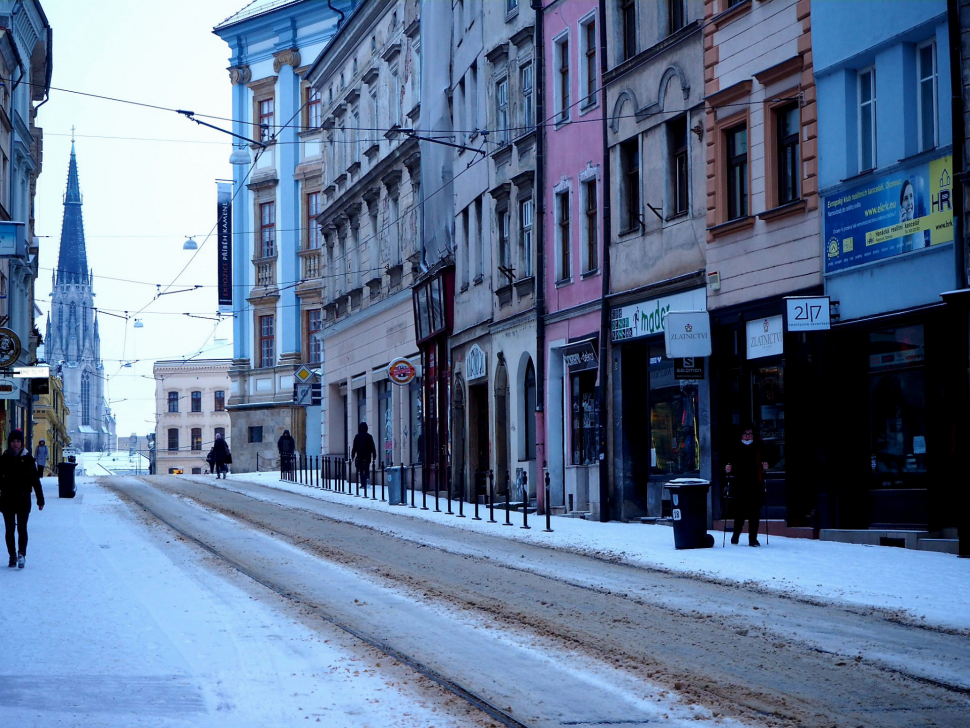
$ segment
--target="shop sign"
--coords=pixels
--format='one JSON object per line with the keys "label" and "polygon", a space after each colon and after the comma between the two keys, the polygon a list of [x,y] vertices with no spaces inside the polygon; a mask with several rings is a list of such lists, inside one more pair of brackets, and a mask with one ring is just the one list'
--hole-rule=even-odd
{"label": "shop sign", "polygon": [[746,321],[747,360],[782,354],[783,350],[783,317],[778,315]]}
{"label": "shop sign", "polygon": [[21,389],[18,382],[12,378],[4,377],[0,377],[0,399],[20,399]]}
{"label": "shop sign", "polygon": [[590,339],[585,341],[573,343],[562,347],[562,352],[564,361],[570,373],[592,370],[598,368],[598,358],[594,346],[594,340]]}
{"label": "shop sign", "polygon": [[416,375],[416,369],[407,358],[397,358],[390,363],[388,367],[388,375],[392,382],[399,385],[405,385],[410,383]]}
{"label": "shop sign", "polygon": [[952,186],[952,157],[948,155],[905,168],[890,175],[875,178],[824,198],[825,272],[831,273],[916,250],[953,242],[954,238]]}
{"label": "shop sign", "polygon": [[487,373],[487,358],[485,353],[481,347],[477,344],[473,344],[471,348],[469,349],[465,363],[465,370],[466,380],[469,381],[485,377]]}
{"label": "shop sign", "polygon": [[33,367],[15,367],[13,377],[18,378],[40,378],[47,379],[50,375],[50,370],[49,366],[37,366]]}
{"label": "shop sign", "polygon": [[667,314],[671,311],[706,311],[706,292],[704,288],[699,288],[637,303],[619,307],[614,307],[611,311],[611,341],[615,343],[630,339],[665,333]]}
{"label": "shop sign", "polygon": [[0,328],[0,367],[6,368],[15,362],[20,356],[22,349],[19,337],[14,331],[8,328]]}
{"label": "shop sign", "polygon": [[830,330],[830,298],[824,297],[786,297],[787,331],[796,332],[826,330]]}
{"label": "shop sign", "polygon": [[703,311],[672,311],[667,314],[666,321],[665,337],[666,353],[669,358],[684,357],[703,357],[710,356],[712,352],[710,321],[709,312]]}
{"label": "shop sign", "polygon": [[6,221],[0,223],[0,258],[18,257],[22,257],[26,250],[26,239],[25,235],[26,229],[25,223],[21,222]]}
{"label": "shop sign", "polygon": [[674,358],[674,378],[680,380],[703,380],[705,377],[705,359],[701,357]]}

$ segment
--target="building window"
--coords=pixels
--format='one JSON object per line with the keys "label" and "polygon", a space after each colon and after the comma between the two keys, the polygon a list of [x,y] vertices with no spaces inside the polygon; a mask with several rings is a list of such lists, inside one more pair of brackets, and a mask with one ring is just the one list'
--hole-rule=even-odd
{"label": "building window", "polygon": [[367,398],[366,387],[362,386],[356,390],[357,425],[367,422]]}
{"label": "building window", "polygon": [[558,272],[557,279],[561,281],[570,279],[570,198],[569,191],[556,195],[556,205],[558,248]]}
{"label": "building window", "polygon": [[523,394],[524,398],[524,414],[525,420],[523,428],[525,437],[524,448],[525,459],[530,460],[536,459],[536,378],[535,369],[531,358],[527,364],[525,373]]}
{"label": "building window", "polygon": [[511,265],[510,244],[510,225],[511,223],[509,210],[507,208],[498,211],[499,231],[499,266],[509,270]]}
{"label": "building window", "polygon": [[398,68],[394,66],[391,70],[391,77],[389,87],[390,98],[391,126],[401,126],[402,94],[403,90],[399,82]]}
{"label": "building window", "polygon": [[226,405],[225,391],[221,390],[217,390],[214,394],[214,411],[218,412],[225,411]]}
{"label": "building window", "polygon": [[311,309],[307,311],[308,359],[310,363],[317,364],[322,362],[323,358],[322,314],[321,309]]}
{"label": "building window", "polygon": [[248,429],[248,443],[261,443],[263,440],[263,426],[250,426]]}
{"label": "building window", "polygon": [[586,258],[584,266],[584,273],[598,269],[598,215],[597,182],[593,178],[584,184],[585,204],[584,248]]}
{"label": "building window", "polygon": [[622,33],[622,56],[621,60],[626,60],[633,57],[637,52],[637,17],[636,0],[620,0],[620,14]]}
{"label": "building window", "polygon": [[520,201],[519,236],[519,253],[522,273],[522,277],[529,277],[533,275],[532,264],[533,240],[533,200],[531,198]]}
{"label": "building window", "polygon": [[748,173],[747,150],[747,129],[745,125],[732,128],[726,132],[727,148],[727,220],[733,220],[748,216]]}
{"label": "building window", "polygon": [[191,412],[196,413],[202,412],[202,391],[191,391]]}
{"label": "building window", "polygon": [[224,439],[225,439],[225,428],[223,427],[217,427],[215,428],[214,429],[214,434],[216,437],[220,437]]}
{"label": "building window", "polygon": [[680,215],[688,212],[689,200],[688,148],[687,119],[685,115],[668,123],[667,128],[668,153],[670,181],[669,189],[671,208],[667,213],[673,215]]}
{"label": "building window", "polygon": [[91,394],[90,379],[88,373],[84,373],[81,382],[81,423],[84,425],[90,425],[91,415]]}
{"label": "building window", "polygon": [[875,69],[871,68],[859,72],[858,77],[859,111],[859,158],[860,172],[874,169],[876,157],[876,88]]}
{"label": "building window", "polygon": [[306,213],[305,224],[307,233],[306,242],[307,249],[311,250],[320,249],[322,241],[322,232],[316,220],[317,216],[322,212],[321,199],[321,192],[313,192],[306,195]]}
{"label": "building window", "polygon": [[498,142],[503,144],[508,142],[509,137],[508,92],[508,79],[503,79],[496,84],[496,137]]}
{"label": "building window", "polygon": [[411,463],[422,463],[424,446],[423,425],[422,390],[421,380],[418,376],[411,381],[408,389],[410,434],[409,450]]}
{"label": "building window", "polygon": [[619,145],[620,163],[622,202],[621,213],[621,232],[627,232],[640,229],[640,175],[639,140],[635,137]]}
{"label": "building window", "polygon": [[800,128],[799,117],[799,108],[797,103],[780,108],[775,114],[777,129],[778,165],[778,204],[782,205],[799,199],[800,164],[799,145]]}
{"label": "building window", "polygon": [[461,254],[458,261],[460,268],[460,278],[463,289],[467,287],[470,279],[470,210],[467,208],[461,212]]}
{"label": "building window", "polygon": [[520,67],[520,73],[522,100],[522,118],[523,132],[529,131],[534,127],[535,121],[534,101],[533,64],[529,63]]}
{"label": "building window", "polygon": [[668,0],[669,18],[669,33],[672,34],[684,27],[686,23],[686,15],[685,0]]}
{"label": "building window", "polygon": [[200,467],[195,467],[191,470],[192,474],[202,474],[202,468]]}
{"label": "building window", "polygon": [[310,130],[319,128],[322,124],[322,98],[319,90],[308,87],[305,92],[306,115],[305,128]]}
{"label": "building window", "polygon": [[584,46],[581,50],[583,58],[583,69],[582,80],[583,86],[581,90],[582,94],[581,108],[586,108],[596,103],[595,95],[598,89],[597,78],[598,69],[597,64],[597,39],[595,18],[591,19],[582,25],[581,41]]}
{"label": "building window", "polygon": [[258,102],[260,131],[260,141],[267,141],[271,139],[273,135],[275,123],[275,101],[272,97]]}
{"label": "building window", "polygon": [[567,121],[570,116],[570,77],[569,54],[569,45],[568,36],[556,42],[555,58],[557,67],[557,72],[556,99],[558,108],[557,122]]}
{"label": "building window", "polygon": [[594,370],[571,375],[571,396],[570,407],[571,437],[571,465],[593,465],[597,463],[599,414],[595,387],[597,374]]}
{"label": "building window", "polygon": [[179,447],[179,430],[175,428],[170,428],[168,431],[168,451],[178,451]]}
{"label": "building window", "polygon": [[179,394],[175,391],[169,391],[168,394],[168,413],[178,413],[179,409]]}
{"label": "building window", "polygon": [[935,41],[918,47],[918,75],[920,151],[925,151],[937,147],[937,70],[936,47]]}
{"label": "building window", "polygon": [[191,450],[196,451],[202,451],[202,428],[192,428],[191,433]]}
{"label": "building window", "polygon": [[518,8],[518,0],[506,0],[506,7],[507,15],[514,13]]}
{"label": "building window", "polygon": [[275,315],[259,316],[260,354],[260,368],[274,367],[275,363]]}
{"label": "building window", "polygon": [[375,439],[379,448],[378,455],[387,467],[392,467],[394,463],[394,422],[392,398],[392,383],[388,380],[384,380],[376,385],[378,401],[378,426]]}
{"label": "building window", "polygon": [[475,232],[477,244],[478,266],[478,277],[483,278],[485,271],[486,260],[485,247],[484,222],[483,217],[483,202],[480,196],[475,201]]}
{"label": "building window", "polygon": [[275,202],[267,202],[259,205],[260,217],[260,236],[261,244],[260,251],[261,257],[266,258],[274,256],[276,251],[275,246]]}

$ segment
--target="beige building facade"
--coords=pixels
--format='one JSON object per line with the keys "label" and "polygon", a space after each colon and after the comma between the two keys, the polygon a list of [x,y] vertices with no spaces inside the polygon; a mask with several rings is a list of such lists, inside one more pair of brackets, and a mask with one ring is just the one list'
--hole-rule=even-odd
{"label": "beige building facade", "polygon": [[230,359],[200,359],[188,361],[157,361],[152,369],[156,383],[156,473],[162,474],[180,471],[185,474],[201,474],[208,470],[206,455],[212,447],[216,434],[221,434],[232,445],[229,413],[226,408],[230,390]]}

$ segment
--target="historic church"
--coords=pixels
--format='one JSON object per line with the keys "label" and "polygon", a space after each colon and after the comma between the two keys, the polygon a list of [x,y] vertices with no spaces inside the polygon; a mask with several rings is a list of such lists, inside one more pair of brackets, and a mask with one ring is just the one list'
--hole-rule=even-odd
{"label": "historic church", "polygon": [[72,143],[58,262],[53,275],[52,305],[47,321],[46,342],[46,357],[50,366],[62,376],[66,403],[70,411],[67,424],[71,445],[85,451],[96,451],[109,446],[110,440],[105,414],[103,365],[101,361],[98,322],[94,307],[93,275],[88,268],[82,216],[82,202],[75,151]]}

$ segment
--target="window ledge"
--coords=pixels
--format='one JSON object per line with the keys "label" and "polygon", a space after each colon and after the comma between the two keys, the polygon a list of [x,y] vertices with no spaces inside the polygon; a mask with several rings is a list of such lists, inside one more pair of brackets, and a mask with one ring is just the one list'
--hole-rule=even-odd
{"label": "window ledge", "polygon": [[517,280],[514,283],[519,298],[525,297],[534,293],[535,283],[535,276],[528,276]]}
{"label": "window ledge", "polygon": [[664,218],[664,223],[672,222],[680,219],[681,218],[686,218],[688,214],[688,210],[684,210],[686,211],[680,212],[672,213]]}
{"label": "window ledge", "polygon": [[600,269],[598,267],[593,269],[586,271],[581,274],[581,279],[585,280],[587,278],[594,277],[600,273]]}
{"label": "window ledge", "polygon": [[803,199],[799,199],[762,212],[757,215],[758,219],[769,221],[786,217],[791,215],[804,213],[807,208],[807,201]]}
{"label": "window ledge", "polygon": [[567,115],[564,119],[561,115],[561,110],[556,113],[555,125],[555,129],[557,130],[567,125],[571,122],[571,114]]}
{"label": "window ledge", "polygon": [[743,1],[715,16],[711,21],[716,29],[719,29],[723,24],[730,23],[751,10],[753,4],[752,0],[741,0]]}
{"label": "window ledge", "polygon": [[483,281],[483,275],[478,275],[473,279],[472,284],[475,285],[480,285]]}
{"label": "window ledge", "polygon": [[634,227],[628,228],[622,230],[618,233],[618,237],[624,237],[629,236],[635,233],[638,234],[642,234],[643,231],[642,226],[638,226]]}
{"label": "window ledge", "polygon": [[754,226],[755,217],[748,215],[740,218],[707,228],[707,231],[712,234],[715,238],[727,234],[734,232],[748,229]]}
{"label": "window ledge", "polygon": [[589,101],[580,105],[579,110],[579,115],[582,116],[598,107],[599,103],[598,97],[600,91],[596,91],[589,97]]}
{"label": "window ledge", "polygon": [[568,285],[572,283],[572,277],[567,277],[562,279],[555,281],[555,287],[558,288]]}
{"label": "window ledge", "polygon": [[469,288],[469,284],[470,283],[466,282],[460,286],[459,291],[460,292],[466,292]]}

